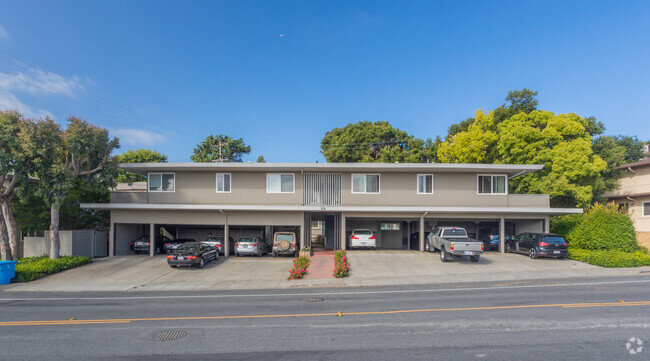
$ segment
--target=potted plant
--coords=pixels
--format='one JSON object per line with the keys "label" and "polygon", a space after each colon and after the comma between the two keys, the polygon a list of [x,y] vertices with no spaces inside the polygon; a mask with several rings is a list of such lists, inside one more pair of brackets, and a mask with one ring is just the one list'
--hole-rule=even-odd
{"label": "potted plant", "polygon": [[299,252],[299,257],[304,257],[308,258],[312,256],[312,252],[311,247],[303,247]]}

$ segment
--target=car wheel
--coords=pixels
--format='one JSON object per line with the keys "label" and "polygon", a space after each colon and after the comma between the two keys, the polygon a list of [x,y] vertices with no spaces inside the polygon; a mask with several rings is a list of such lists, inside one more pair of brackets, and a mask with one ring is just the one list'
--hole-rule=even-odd
{"label": "car wheel", "polygon": [[478,262],[480,258],[480,256],[470,256],[470,260],[473,262]]}
{"label": "car wheel", "polygon": [[426,242],[425,245],[425,251],[430,252],[430,246],[428,242]]}
{"label": "car wheel", "polygon": [[201,257],[198,265],[198,268],[203,268],[205,265],[205,261],[203,257]]}
{"label": "car wheel", "polygon": [[170,265],[171,268],[176,268],[179,266],[175,265]]}
{"label": "car wheel", "polygon": [[505,253],[511,253],[511,248],[510,244],[506,243],[505,246]]}
{"label": "car wheel", "polygon": [[534,248],[529,248],[528,253],[528,254],[531,259],[536,259],[538,257],[536,249],[533,247]]}
{"label": "car wheel", "polygon": [[257,256],[260,257],[262,256],[262,250],[258,250],[258,252]]}
{"label": "car wheel", "polygon": [[272,257],[277,257],[277,252],[273,251],[272,253]]}
{"label": "car wheel", "polygon": [[444,247],[441,247],[440,252],[440,258],[442,262],[448,262],[449,260],[447,253]]}
{"label": "car wheel", "polygon": [[159,255],[162,253],[161,249],[162,248],[158,247],[156,249],[156,254]]}

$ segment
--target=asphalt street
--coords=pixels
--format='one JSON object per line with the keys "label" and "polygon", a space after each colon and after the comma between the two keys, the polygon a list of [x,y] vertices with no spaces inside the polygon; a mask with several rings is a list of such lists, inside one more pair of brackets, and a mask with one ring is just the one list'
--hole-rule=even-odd
{"label": "asphalt street", "polygon": [[302,360],[580,360],[650,360],[650,349],[644,342],[650,342],[650,275],[625,277],[465,284],[461,286],[452,285],[278,290],[224,292],[150,292],[66,293],[0,292],[0,360],[7,360]]}

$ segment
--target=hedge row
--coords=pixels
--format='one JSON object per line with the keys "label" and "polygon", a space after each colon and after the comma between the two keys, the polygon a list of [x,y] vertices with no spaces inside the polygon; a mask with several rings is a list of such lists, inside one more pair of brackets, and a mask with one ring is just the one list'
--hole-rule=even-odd
{"label": "hedge row", "polygon": [[588,250],[572,248],[569,248],[569,258],[588,263],[594,265],[603,267],[616,268],[631,267],[650,266],[650,255],[642,251],[629,252],[625,252],[613,250]]}
{"label": "hedge row", "polygon": [[91,258],[80,256],[63,256],[56,260],[52,260],[47,256],[43,256],[39,257],[29,257],[18,259],[15,270],[16,275],[15,282],[23,283],[28,282],[59,272],[72,268],[87,264],[92,262]]}

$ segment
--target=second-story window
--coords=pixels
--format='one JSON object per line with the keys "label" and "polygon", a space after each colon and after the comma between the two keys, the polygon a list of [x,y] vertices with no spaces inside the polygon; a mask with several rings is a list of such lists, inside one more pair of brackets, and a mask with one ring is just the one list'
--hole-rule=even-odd
{"label": "second-story window", "polygon": [[216,176],[216,192],[219,193],[229,193],[231,190],[231,174],[227,173],[217,173]]}
{"label": "second-story window", "polygon": [[148,188],[150,192],[175,192],[175,173],[149,173]]}
{"label": "second-story window", "polygon": [[506,175],[478,175],[478,194],[506,194],[507,192]]}
{"label": "second-story window", "polygon": [[433,194],[433,175],[431,174],[418,174],[417,179],[417,193],[420,194]]}
{"label": "second-story window", "polygon": [[371,194],[380,192],[380,178],[378,174],[352,174],[352,193],[369,193]]}
{"label": "second-story window", "polygon": [[295,184],[294,183],[294,174],[267,174],[267,193],[294,193]]}

